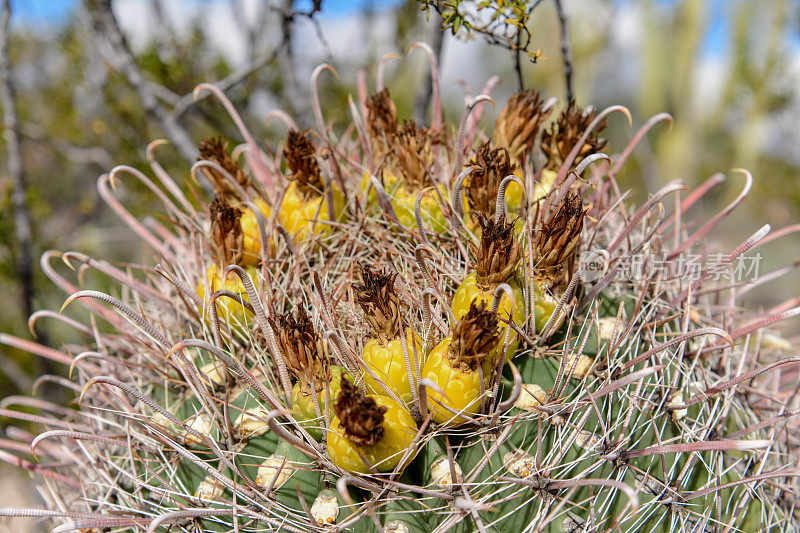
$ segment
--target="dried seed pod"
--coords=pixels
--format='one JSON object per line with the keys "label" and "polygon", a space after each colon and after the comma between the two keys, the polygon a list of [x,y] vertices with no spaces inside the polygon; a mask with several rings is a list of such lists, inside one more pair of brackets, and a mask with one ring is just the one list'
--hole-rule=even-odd
{"label": "dried seed pod", "polygon": [[376,444],[384,435],[383,421],[387,408],[378,405],[374,398],[363,394],[347,379],[343,377],[340,392],[334,407],[335,413],[344,431],[344,436],[359,446],[370,446]]}
{"label": "dried seed pod", "polygon": [[387,472],[397,467],[406,451],[411,447],[416,427],[414,420],[405,406],[390,398],[383,396],[368,396],[363,394],[346,378],[342,376],[341,389],[334,407],[335,415],[327,436],[327,449],[333,463],[341,468],[352,472],[369,473],[373,468],[379,472]]}
{"label": "dried seed pod", "polygon": [[578,247],[583,228],[586,211],[583,207],[580,196],[576,194],[568,194],[563,201],[541,224],[536,233],[534,249],[534,271],[537,278],[541,280],[553,280],[562,275],[574,256]]}
{"label": "dried seed pod", "polygon": [[535,90],[523,90],[513,95],[502,109],[495,123],[493,138],[495,145],[505,148],[510,154],[513,162],[520,162],[530,149],[542,125],[549,115],[551,110],[543,110],[544,100]]}
{"label": "dried seed pod", "polygon": [[498,320],[497,315],[486,308],[485,302],[481,302],[477,305],[473,301],[468,312],[458,321],[453,330],[452,339],[447,349],[448,358],[452,366],[464,372],[475,371],[481,362],[492,355],[500,340],[498,332]]}
{"label": "dried seed pod", "polygon": [[482,231],[479,245],[471,244],[470,251],[471,257],[477,276],[478,283],[482,285],[495,285],[509,281],[516,274],[517,264],[521,256],[521,249],[514,233],[514,225],[501,220],[497,221],[493,218],[487,218],[478,212],[477,216]]}
{"label": "dried seed pod", "polygon": [[384,89],[369,96],[366,101],[367,113],[366,125],[375,161],[379,162],[389,153],[390,147],[389,140],[396,134],[398,126],[397,111],[388,89]]}
{"label": "dried seed pod", "polygon": [[[221,135],[217,138],[206,138],[199,144],[200,160],[206,160],[215,162],[229,174],[233,177],[236,182],[242,189],[247,190],[251,184],[250,177],[237,162],[230,157],[226,150],[226,145],[223,141]],[[206,169],[212,181],[215,191],[227,201],[238,203],[246,199],[240,198],[236,187],[217,170],[210,167]]]}
{"label": "dried seed pod", "polygon": [[[567,107],[563,110],[554,124],[542,133],[541,147],[548,160],[547,168],[551,170],[558,170],[563,164],[567,157],[596,116],[593,111],[584,110],[573,101],[570,101]],[[591,154],[598,153],[606,145],[606,140],[598,137],[599,133],[607,126],[607,120],[604,119],[593,131],[579,151],[575,160],[576,164],[585,157]]]}
{"label": "dried seed pod", "polygon": [[424,127],[420,127],[412,120],[406,120],[398,131],[391,136],[391,144],[392,150],[390,158],[389,168],[403,176],[403,182],[409,192],[414,194],[423,188],[433,183],[431,175],[433,164],[433,152],[432,148],[436,141],[432,132]]}
{"label": "dried seed pod", "polygon": [[491,143],[487,141],[478,147],[475,156],[466,166],[477,166],[469,176],[465,187],[468,206],[471,211],[480,212],[487,218],[491,217],[494,213],[500,184],[506,176],[514,174],[516,167],[511,161],[508,151],[504,148],[492,148]]}
{"label": "dried seed pod", "polygon": [[241,263],[243,258],[245,236],[242,230],[241,223],[242,210],[228,203],[223,196],[218,194],[209,206],[209,214],[211,221],[210,241],[212,252],[218,263],[224,265]]}
{"label": "dried seed pod", "polygon": [[359,266],[362,281],[354,286],[356,300],[363,310],[365,319],[370,326],[372,334],[385,342],[399,336],[401,332],[401,324],[402,316],[400,299],[394,288],[396,275],[381,269],[375,269],[361,262]]}
{"label": "dried seed pod", "polygon": [[270,324],[276,335],[278,343],[289,370],[305,390],[311,391],[313,387],[315,393],[319,392],[330,379],[330,360],[321,338],[304,308],[298,305],[297,311],[294,315],[290,313],[280,314],[269,318]]}
{"label": "dried seed pod", "polygon": [[299,191],[306,201],[321,195],[324,189],[324,184],[319,165],[316,159],[316,150],[309,137],[308,132],[300,132],[296,130],[289,130],[284,152],[290,172],[289,179],[295,183]]}

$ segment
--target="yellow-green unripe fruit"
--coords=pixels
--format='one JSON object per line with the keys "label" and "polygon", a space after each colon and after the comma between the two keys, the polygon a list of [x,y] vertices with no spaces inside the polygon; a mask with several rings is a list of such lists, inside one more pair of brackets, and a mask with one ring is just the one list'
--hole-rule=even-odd
{"label": "yellow-green unripe fruit", "polygon": [[408,409],[390,398],[383,396],[365,396],[360,392],[347,380],[342,380],[342,390],[337,399],[336,410],[327,439],[328,454],[335,465],[347,471],[358,473],[369,473],[370,469],[361,456],[379,472],[386,472],[394,469],[410,446],[417,432],[416,425]]}
{"label": "yellow-green unripe fruit", "polygon": [[[477,279],[477,275],[474,271],[468,275],[456,290],[453,297],[452,310],[456,319],[461,319],[469,310],[471,304],[485,303],[486,307],[490,308],[492,304],[496,287],[491,285],[479,286]],[[516,325],[522,327],[525,318],[524,313],[524,302],[522,290],[514,279],[508,282],[512,289],[513,303],[504,291],[497,311],[499,317],[505,319],[511,317]],[[498,331],[500,335],[500,342],[492,354],[494,361],[498,360],[503,348],[504,341],[507,329],[510,339],[505,356],[507,361],[512,359],[519,344],[519,336],[509,325],[499,322]]]}
{"label": "yellow-green unripe fruit", "polygon": [[[292,414],[298,422],[302,424],[313,438],[320,441],[323,437],[323,431],[325,414],[326,394],[325,388],[320,385],[317,386],[318,390],[316,394],[320,412],[319,416],[309,387],[299,381],[292,387]],[[330,366],[330,381],[326,384],[329,391],[329,416],[333,416],[332,406],[340,391],[340,384],[342,376],[352,381],[354,379],[351,373],[339,366]]]}
{"label": "yellow-green unripe fruit", "polygon": [[442,340],[430,353],[421,373],[422,378],[432,380],[445,394],[428,387],[428,407],[431,411],[435,422],[445,424],[457,424],[467,419],[456,414],[463,413],[470,417],[479,411],[481,394],[491,385],[493,363],[499,339],[497,315],[488,310],[483,302],[477,304],[473,302],[467,311],[454,327],[453,335]]}
{"label": "yellow-green unripe fruit", "polygon": [[[210,297],[214,292],[225,289],[239,295],[243,301],[249,303],[249,298],[240,279],[235,272],[229,272],[223,281],[223,271],[215,263],[207,268],[205,279],[198,281],[196,292],[201,298]],[[215,300],[218,316],[220,320],[237,327],[246,327],[249,323],[249,313],[244,306],[233,299],[222,295]],[[257,277],[255,268],[246,268],[246,273],[254,284]]]}
{"label": "yellow-green unripe fruit", "polygon": [[[448,337],[438,344],[431,352],[421,373],[421,377],[429,379],[438,385],[444,392],[446,397],[432,389],[428,389],[428,408],[433,414],[433,421],[442,424],[450,422],[456,424],[463,421],[458,415],[440,406],[439,402],[454,410],[469,415],[476,413],[480,405],[479,399],[481,387],[480,382],[480,374],[476,371],[464,371],[454,367],[449,363],[446,353],[453,339]],[[484,376],[484,388],[487,383],[487,376]]]}
{"label": "yellow-green unripe fruit", "polygon": [[[363,352],[363,361],[375,374],[380,381],[387,385],[405,402],[410,402],[412,398],[412,387],[417,386],[411,383],[409,369],[406,364],[401,338],[397,337],[386,342],[373,338],[366,343]],[[419,335],[406,329],[406,345],[409,361],[413,367],[416,352],[416,358],[420,365],[424,359],[424,353],[422,340]],[[370,393],[381,395],[387,395],[386,391],[370,373],[364,371],[364,381]]]}

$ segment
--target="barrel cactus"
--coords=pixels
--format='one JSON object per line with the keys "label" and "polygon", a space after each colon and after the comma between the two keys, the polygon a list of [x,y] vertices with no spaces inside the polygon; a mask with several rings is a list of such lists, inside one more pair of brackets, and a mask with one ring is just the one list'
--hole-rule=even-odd
{"label": "barrel cactus", "polygon": [[[87,322],[40,311],[31,320],[54,316],[78,329],[85,343],[53,349],[4,334],[0,341],[69,366],[70,379],[52,378],[75,394],[72,410],[35,398],[6,397],[1,415],[40,424],[39,435],[9,427],[0,457],[31,471],[47,504],[42,509],[3,509],[3,515],[51,517],[58,531],[384,531],[388,532],[655,531],[785,531],[795,528],[793,449],[780,426],[796,412],[789,397],[764,393],[799,357],[786,356],[786,341],[762,329],[799,312],[788,304],[757,315],[736,301],[748,288],[718,280],[756,247],[790,232],[761,228],[730,253],[718,254],[703,238],[731,209],[705,223],[686,221],[690,207],[719,181],[716,177],[682,198],[685,186],[672,182],[634,209],[614,179],[641,137],[667,114],[652,118],[613,158],[601,153],[606,122],[631,116],[619,105],[593,113],[569,101],[560,113],[549,113],[559,105],[530,91],[514,95],[500,113],[493,135],[477,131],[477,118],[489,96],[474,97],[457,127],[444,123],[437,92],[430,126],[402,122],[380,78],[376,95],[359,94],[347,137],[337,137],[318,111],[316,131],[300,133],[292,123],[281,149],[265,150],[244,130],[245,145],[232,151],[219,140],[204,141],[196,174],[207,179],[206,206],[191,200],[155,160],[155,143],[149,151],[158,185],[142,172],[119,166],[97,181],[101,195],[150,249],[151,264],[126,270],[76,252],[47,252],[41,260],[46,274],[68,293],[65,314],[81,303],[90,311]],[[160,225],[146,224],[129,215],[108,185],[127,174],[147,184],[164,205]],[[81,288],[50,264],[58,256],[76,270],[96,269],[119,285],[112,294]],[[688,271],[682,259],[691,252],[701,258],[699,269]],[[197,88],[225,98],[213,85]]]}

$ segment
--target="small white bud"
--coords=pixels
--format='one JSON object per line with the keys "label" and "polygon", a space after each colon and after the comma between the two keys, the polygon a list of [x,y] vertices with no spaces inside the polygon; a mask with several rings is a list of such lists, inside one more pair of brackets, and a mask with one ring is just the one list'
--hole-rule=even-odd
{"label": "small white bud", "polygon": [[715,339],[716,338],[709,335],[698,335],[691,338],[688,343],[688,347],[687,351],[690,353],[696,352],[712,344]]}
{"label": "small white bud", "polygon": [[[202,413],[204,414],[199,414],[189,423],[188,427],[201,435],[207,436],[213,438],[211,433],[213,428],[211,419],[209,415]],[[184,438],[186,444],[193,446],[197,446],[203,443],[195,434],[186,432]]]}
{"label": "small white bud", "polygon": [[517,409],[528,411],[537,411],[534,406],[540,406],[547,402],[547,393],[542,387],[536,384],[523,384],[520,395],[514,405]]}
{"label": "small white bud", "polygon": [[521,450],[516,450],[518,451],[509,452],[504,455],[502,459],[504,466],[511,474],[521,478],[526,478],[530,476],[534,473],[535,459],[533,455]]}
{"label": "small white bud", "polygon": [[[571,353],[567,355],[562,363],[568,371],[571,371],[570,377],[577,379],[584,379],[589,372],[594,362],[593,359],[585,355],[576,353]],[[577,357],[577,363],[574,361]]]}
{"label": "small white bud", "polygon": [[384,531],[387,533],[409,533],[409,527],[403,521],[399,520],[394,520],[387,523],[384,527]]}
{"label": "small white bud", "polygon": [[157,424],[161,426],[167,428],[171,428],[175,426],[172,421],[160,412],[155,412],[150,418],[150,423]]}
{"label": "small white bud", "polygon": [[612,341],[615,335],[620,335],[625,328],[625,323],[621,320],[619,320],[615,317],[606,317],[597,319],[598,335],[600,340],[605,341]]}
{"label": "small white bud", "polygon": [[285,484],[291,476],[295,469],[293,465],[286,457],[273,454],[259,466],[255,483],[261,488],[266,489],[275,477],[275,479],[271,489],[276,490]]}
{"label": "small white bud", "polygon": [[594,449],[600,442],[600,438],[595,435],[595,434],[581,429],[575,439],[575,444],[582,449],[590,451]]}
{"label": "small white bud", "polygon": [[788,351],[792,349],[791,343],[785,339],[778,334],[770,332],[764,332],[762,340],[762,347],[776,349],[782,351]]}
{"label": "small white bud", "polygon": [[199,484],[194,494],[196,498],[206,501],[212,501],[217,499],[225,491],[225,486],[218,480],[209,474],[200,484]]}
{"label": "small white bud", "polygon": [[332,491],[327,490],[319,493],[311,507],[311,514],[315,520],[319,525],[327,525],[334,524],[339,514],[339,508],[336,496]]}
{"label": "small white bud", "polygon": [[678,390],[670,394],[666,403],[666,407],[670,410],[670,417],[676,422],[684,418],[688,413],[688,409],[676,409],[674,408],[685,404],[685,402],[682,391]]}
{"label": "small white bud", "polygon": [[[440,457],[434,461],[431,467],[431,477],[434,484],[441,487],[446,487],[452,485],[452,478],[450,464],[447,457]],[[463,472],[458,463],[454,462],[454,469],[456,476],[456,482],[461,484]]]}
{"label": "small white bud", "polygon": [[227,373],[224,365],[220,362],[213,362],[213,361],[203,365],[199,368],[199,372],[209,380],[214,386],[221,386],[227,384]]}
{"label": "small white bud", "polygon": [[269,427],[267,423],[263,418],[266,413],[261,407],[255,407],[242,412],[237,418],[234,427],[239,433],[248,438],[256,437],[266,432]]}

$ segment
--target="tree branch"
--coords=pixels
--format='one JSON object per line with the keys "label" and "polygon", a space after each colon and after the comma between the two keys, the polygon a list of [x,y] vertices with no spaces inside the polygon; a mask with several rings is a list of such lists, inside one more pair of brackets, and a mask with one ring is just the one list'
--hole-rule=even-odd
{"label": "tree branch", "polygon": [[306,103],[308,99],[300,88],[295,67],[295,61],[293,41],[294,33],[294,18],[300,13],[293,10],[294,0],[285,0],[282,8],[273,8],[279,13],[281,26],[282,38],[278,48],[279,65],[288,90],[283,93],[294,96],[285,100],[286,104],[295,116],[295,120],[303,127],[309,126],[312,121],[309,107]]}
{"label": "tree branch", "polygon": [[0,103],[3,109],[4,130],[8,161],[8,169],[12,185],[11,201],[15,231],[15,237],[18,248],[17,271],[22,287],[22,311],[26,319],[33,311],[33,300],[34,294],[32,270],[33,257],[32,248],[32,231],[31,220],[27,205],[26,183],[20,142],[21,136],[15,105],[15,90],[8,53],[9,34],[11,11],[10,0],[2,0],[0,18]]}
{"label": "tree branch", "polygon": [[149,84],[141,72],[113,13],[111,6],[111,0],[83,0],[91,18],[93,31],[98,44],[105,43],[106,59],[125,76],[128,82],[138,95],[145,111],[152,119],[156,121],[184,159],[192,163],[196,158],[198,153],[194,143],[185,129],[177,122],[176,118],[165,110],[159,103]]}
{"label": "tree branch", "polygon": [[524,82],[522,69],[521,58],[522,51],[520,47],[522,39],[522,32],[518,31],[517,36],[517,49],[512,51],[514,59],[514,67],[517,78],[518,84],[518,90],[523,92],[524,88]]}
{"label": "tree branch", "polygon": [[[426,76],[426,80],[423,88],[416,98],[414,115],[418,123],[423,124],[427,123],[425,117],[432,98],[433,86],[432,74],[429,70]],[[432,24],[432,34],[431,39],[432,48],[441,69],[441,58],[443,46],[443,39],[444,33],[443,20],[439,12],[435,11]]]}
{"label": "tree branch", "polygon": [[[224,78],[214,83],[221,91],[226,92],[233,87],[243,82],[251,75],[275,60],[278,56],[282,45],[279,44],[271,53],[262,56],[244,65]],[[198,102],[210,96],[209,92],[204,92],[195,99],[193,93],[189,93],[179,98],[174,104],[171,114],[173,118],[177,120],[181,117]]]}
{"label": "tree branch", "polygon": [[569,41],[569,31],[567,18],[561,2],[561,0],[553,0],[559,21],[561,34],[561,48],[564,67],[565,86],[567,102],[572,101],[574,97],[572,83],[572,72],[573,74],[571,51]]}

